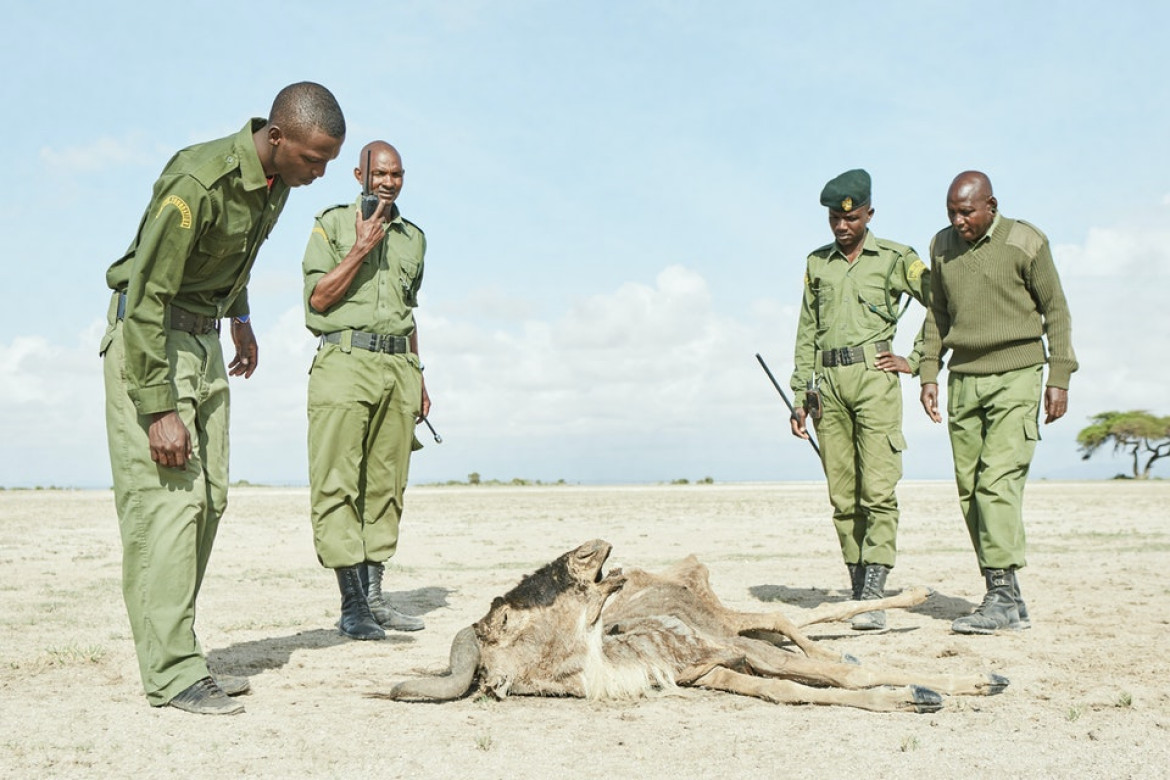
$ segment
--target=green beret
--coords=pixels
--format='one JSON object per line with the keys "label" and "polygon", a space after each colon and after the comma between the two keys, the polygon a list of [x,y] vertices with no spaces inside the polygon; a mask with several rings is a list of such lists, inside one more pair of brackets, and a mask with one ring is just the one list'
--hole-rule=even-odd
{"label": "green beret", "polygon": [[820,196],[820,201],[822,205],[834,210],[849,212],[859,207],[869,203],[871,195],[871,177],[864,169],[853,169],[839,175],[828,182],[823,189]]}

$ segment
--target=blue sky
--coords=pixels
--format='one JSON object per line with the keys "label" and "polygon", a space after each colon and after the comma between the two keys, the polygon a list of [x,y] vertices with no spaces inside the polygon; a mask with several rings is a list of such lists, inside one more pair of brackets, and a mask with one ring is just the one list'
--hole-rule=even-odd
{"label": "blue sky", "polygon": [[[788,376],[805,255],[831,238],[817,195],[827,178],[863,166],[874,176],[875,233],[925,250],[933,233],[945,225],[944,192],[955,172],[974,167],[990,173],[1003,213],[1032,221],[1050,236],[1072,310],[1078,358],[1068,418],[1046,428],[1032,471],[1036,478],[1105,478],[1128,468],[1123,459],[1079,460],[1074,437],[1096,411],[1144,407],[1166,415],[1170,352],[1163,298],[1170,287],[1170,90],[1163,75],[1170,7],[1153,3],[1053,3],[509,2],[382,3],[359,17],[296,2],[9,4],[0,56],[8,163],[0,177],[0,213],[9,290],[0,320],[0,485],[108,486],[98,343],[107,300],[103,272],[129,244],[157,173],[177,148],[235,132],[287,83],[310,78],[335,91],[350,130],[341,157],[317,184],[296,190],[259,259],[249,289],[262,360],[256,376],[233,384],[233,479],[298,484],[305,480],[305,386],[313,345],[300,311],[300,262],[314,212],[356,195],[350,171],[364,142],[381,137],[399,146],[408,172],[400,208],[427,231],[429,248],[418,326],[436,425],[445,441],[415,455],[413,483],[467,477],[582,482],[645,482],[710,476],[720,481],[821,478],[810,449],[787,433],[786,412],[752,356],[761,351],[781,379]],[[927,422],[917,403],[917,381],[905,381],[906,478],[950,478],[946,430]],[[922,312],[912,307],[897,345],[905,350]]]}

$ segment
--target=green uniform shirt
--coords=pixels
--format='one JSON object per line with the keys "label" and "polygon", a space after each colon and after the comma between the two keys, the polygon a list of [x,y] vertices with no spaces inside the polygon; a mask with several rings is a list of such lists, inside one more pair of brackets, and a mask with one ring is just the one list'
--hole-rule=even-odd
{"label": "green uniform shirt", "polygon": [[172,303],[193,313],[220,318],[248,313],[246,282],[257,251],[273,227],[287,199],[289,187],[277,177],[269,187],[253,139],[253,133],[265,124],[265,119],[252,119],[235,135],[185,148],[171,159],[154,185],[152,198],[135,237],[125,255],[110,267],[105,278],[110,288],[127,293],[124,329],[127,389],[140,415],[168,411],[176,408],[166,353],[167,305]]}
{"label": "green uniform shirt", "polygon": [[356,241],[356,217],[358,204],[332,206],[319,213],[307,246],[303,262],[306,327],[316,335],[350,329],[386,335],[409,336],[414,330],[413,308],[418,304],[417,295],[422,282],[426,241],[423,231],[402,217],[396,205],[392,207],[389,221],[383,224],[387,235],[365,258],[346,295],[325,313],[315,311],[308,301],[321,277],[339,265]]}
{"label": "green uniform shirt", "polygon": [[[930,272],[911,247],[876,237],[871,231],[867,231],[862,251],[851,264],[834,242],[817,249],[808,256],[804,292],[795,348],[795,369],[789,383],[797,396],[803,393],[815,369],[818,351],[859,346],[882,340],[893,341],[902,294],[909,294],[925,306],[929,306]],[[921,331],[915,345],[915,353],[908,357],[912,372],[917,370]]]}

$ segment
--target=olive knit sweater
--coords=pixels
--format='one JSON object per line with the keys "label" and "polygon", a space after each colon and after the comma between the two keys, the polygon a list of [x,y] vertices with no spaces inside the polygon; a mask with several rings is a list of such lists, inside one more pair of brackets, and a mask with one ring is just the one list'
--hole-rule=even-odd
{"label": "olive knit sweater", "polygon": [[1066,389],[1077,364],[1071,341],[1071,317],[1045,235],[1031,224],[997,215],[984,237],[969,245],[950,227],[938,232],[931,243],[932,302],[926,321],[920,377],[923,384],[936,383],[947,349],[952,352],[947,368],[957,374],[989,375],[1046,363],[1043,336],[1047,338],[1050,365],[1047,385]]}

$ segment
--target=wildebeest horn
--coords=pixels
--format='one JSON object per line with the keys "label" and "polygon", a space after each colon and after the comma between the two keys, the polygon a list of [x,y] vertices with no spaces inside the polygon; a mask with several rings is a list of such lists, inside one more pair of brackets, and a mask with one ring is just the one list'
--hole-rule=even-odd
{"label": "wildebeest horn", "polygon": [[393,687],[385,697],[397,700],[408,699],[418,699],[438,701],[444,701],[456,699],[464,695],[470,688],[480,660],[480,652],[473,625],[460,630],[451,644],[449,671],[445,676],[415,679],[402,682]]}

